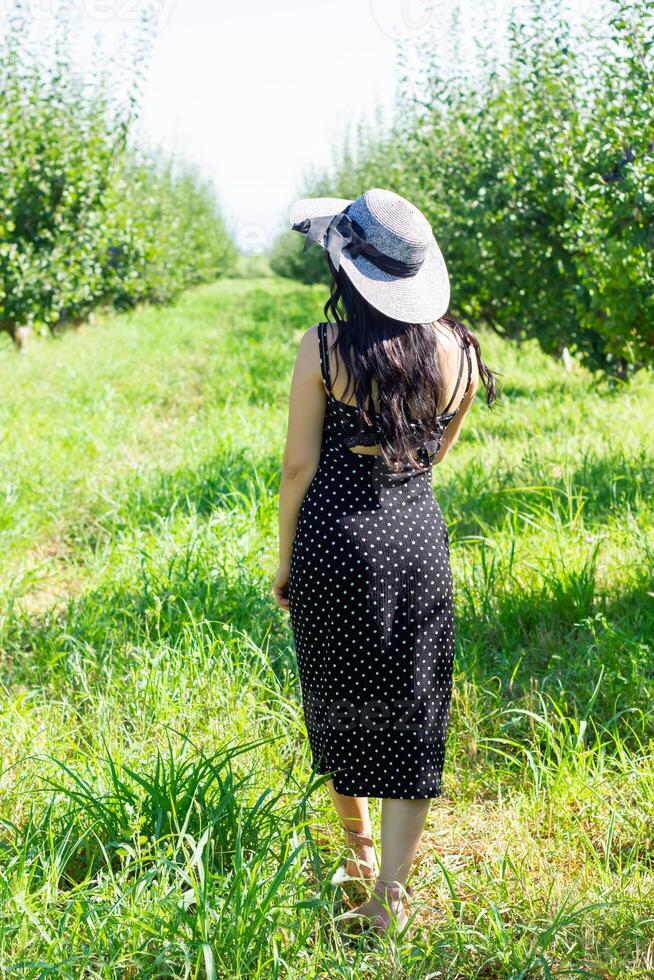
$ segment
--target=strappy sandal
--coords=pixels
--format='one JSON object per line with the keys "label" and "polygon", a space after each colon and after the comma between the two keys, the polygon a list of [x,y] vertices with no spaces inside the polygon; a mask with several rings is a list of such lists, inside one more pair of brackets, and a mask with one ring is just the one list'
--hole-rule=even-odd
{"label": "strappy sandal", "polygon": [[337,917],[338,921],[351,933],[384,935],[392,929],[402,931],[406,925],[409,918],[409,911],[407,907],[407,899],[412,898],[415,893],[411,887],[402,885],[398,882],[385,882],[378,878],[375,884],[372,896],[380,907],[380,911],[372,912],[362,911],[364,904]]}
{"label": "strappy sandal", "polygon": [[344,828],[344,832],[347,844],[352,849],[353,855],[337,868],[332,877],[331,884],[335,886],[354,881],[361,885],[374,879],[378,873],[373,840],[365,833]]}

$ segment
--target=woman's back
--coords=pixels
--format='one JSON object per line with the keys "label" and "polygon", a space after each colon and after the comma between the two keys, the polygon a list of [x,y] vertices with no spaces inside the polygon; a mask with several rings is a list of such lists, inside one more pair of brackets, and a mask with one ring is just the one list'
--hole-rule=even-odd
{"label": "woman's back", "polygon": [[[439,431],[431,435],[442,435],[445,428],[451,425],[467,393],[475,390],[478,382],[478,367],[470,352],[470,344],[466,341],[462,342],[460,336],[450,327],[440,322],[432,325],[437,338],[436,353],[437,370],[442,382],[438,408]],[[322,375],[328,397],[334,400],[343,418],[354,424],[358,416],[356,403],[347,380],[347,372],[335,344],[339,328],[338,323],[324,323],[317,326],[319,355]],[[374,445],[369,438],[362,443],[354,444],[350,443],[348,447],[353,451],[373,455],[380,455],[382,449],[377,441]],[[374,378],[371,383],[373,406],[378,418],[379,408],[378,385]]]}

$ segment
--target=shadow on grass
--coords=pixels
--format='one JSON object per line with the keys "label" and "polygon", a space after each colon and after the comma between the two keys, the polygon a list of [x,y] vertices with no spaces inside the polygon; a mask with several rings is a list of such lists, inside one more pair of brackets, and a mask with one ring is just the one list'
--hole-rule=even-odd
{"label": "shadow on grass", "polygon": [[151,476],[136,476],[115,500],[108,504],[106,498],[89,517],[72,529],[71,536],[93,548],[100,540],[129,532],[154,527],[177,514],[207,516],[218,510],[246,511],[254,516],[261,505],[269,505],[278,491],[280,464],[279,454],[275,452],[262,457],[253,455],[248,449],[225,446],[209,459],[204,460],[196,467],[181,467]]}
{"label": "shadow on grass", "polygon": [[638,578],[627,587],[607,596],[589,591],[584,601],[563,592],[553,594],[547,586],[530,590],[505,589],[492,596],[485,611],[464,600],[459,611],[457,671],[488,697],[487,710],[494,704],[526,704],[536,690],[548,693],[564,713],[582,718],[591,699],[595,721],[622,731],[621,717],[626,714],[625,741],[629,741],[629,728],[639,739],[654,734],[654,722],[650,712],[641,712],[640,707],[650,702],[654,679],[651,639],[654,635],[654,602],[650,597],[653,586],[651,573]]}
{"label": "shadow on grass", "polygon": [[[165,564],[143,563],[139,576],[126,583],[91,590],[70,601],[62,612],[55,608],[41,617],[29,617],[25,612],[11,612],[4,620],[0,640],[7,655],[0,671],[0,677],[5,684],[20,683],[41,687],[58,679],[74,688],[94,677],[101,677],[106,670],[129,673],[136,650],[153,647],[169,649],[169,655],[183,658],[188,650],[214,651],[224,664],[226,658],[246,674],[256,664],[260,669],[263,651],[267,667],[284,685],[295,678],[296,670],[286,615],[275,605],[268,574],[251,572],[243,563],[220,564],[211,549],[192,541]],[[79,663],[80,657],[86,666],[80,678]]]}
{"label": "shadow on grass", "polygon": [[435,492],[451,530],[453,540],[503,526],[510,515],[540,518],[566,526],[582,515],[587,524],[604,524],[609,517],[620,518],[645,506],[654,480],[654,460],[644,451],[637,457],[630,457],[618,451],[607,457],[587,456],[577,468],[550,466],[539,471],[533,460],[529,461],[529,472],[507,468],[500,460],[493,471],[477,459],[440,486],[436,467]]}

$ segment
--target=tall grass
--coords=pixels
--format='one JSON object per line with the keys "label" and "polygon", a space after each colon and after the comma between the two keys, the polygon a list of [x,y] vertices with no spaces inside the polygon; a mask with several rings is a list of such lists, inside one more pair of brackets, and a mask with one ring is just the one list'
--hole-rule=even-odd
{"label": "tall grass", "polygon": [[580,367],[570,375],[528,343],[516,348],[481,330],[484,354],[504,382],[497,410],[475,405],[456,451],[434,472],[434,490],[450,525],[458,621],[455,687],[443,796],[433,806],[413,881],[418,895],[412,933],[388,942],[351,943],[332,924],[341,904],[326,882],[342,855],[338,827],[320,779],[311,776],[289,625],[269,593],[274,568],[278,474],[285,427],[289,375],[300,333],[321,318],[322,289],[268,278],[227,280],[186,293],[172,307],[99,318],[92,331],[38,343],[27,360],[0,349],[0,389],[14,393],[0,405],[1,541],[4,586],[0,595],[0,963],[6,976],[335,977],[641,978],[654,968],[651,815],[654,795],[651,638],[654,633],[650,423],[654,390],[645,373],[619,389],[592,381]]}

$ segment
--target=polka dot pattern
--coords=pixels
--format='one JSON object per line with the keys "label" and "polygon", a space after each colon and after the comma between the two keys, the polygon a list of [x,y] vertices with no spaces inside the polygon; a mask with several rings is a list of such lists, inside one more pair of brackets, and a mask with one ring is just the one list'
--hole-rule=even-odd
{"label": "polka dot pattern", "polygon": [[428,465],[422,472],[391,473],[379,455],[356,453],[347,446],[367,444],[360,434],[352,441],[358,418],[356,408],[336,400],[332,394],[324,323],[318,326],[321,367],[328,395],[319,466],[302,503],[292,549],[288,593],[290,618],[295,643],[305,721],[315,773],[331,773],[336,790],[343,795],[411,799],[440,796],[451,699],[455,632],[448,531],[431,485],[434,448],[426,452]]}

